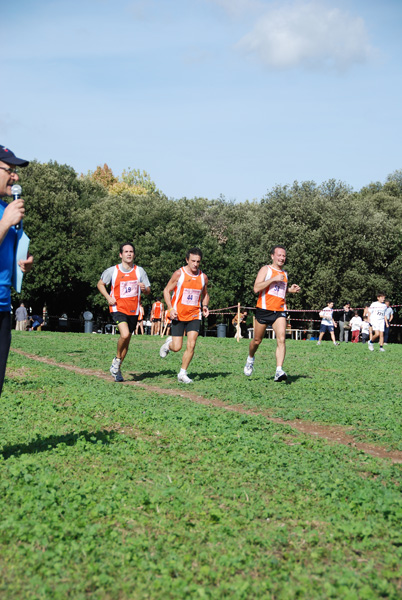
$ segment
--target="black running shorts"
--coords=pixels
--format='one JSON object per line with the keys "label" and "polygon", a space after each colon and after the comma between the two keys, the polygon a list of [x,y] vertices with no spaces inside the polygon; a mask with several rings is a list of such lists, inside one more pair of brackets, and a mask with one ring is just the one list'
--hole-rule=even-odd
{"label": "black running shorts", "polygon": [[171,329],[171,333],[172,337],[183,337],[185,331],[187,332],[194,331],[199,333],[201,324],[201,320],[184,321],[172,320]]}
{"label": "black running shorts", "polygon": [[287,314],[286,311],[272,311],[256,307],[256,313],[255,317],[258,323],[265,325],[271,325],[279,318],[287,318]]}
{"label": "black running shorts", "polygon": [[130,333],[131,334],[135,331],[138,319],[138,315],[127,315],[123,313],[119,312],[113,312],[115,313],[111,313],[113,320],[116,325],[118,325],[123,322],[126,322],[128,325]]}

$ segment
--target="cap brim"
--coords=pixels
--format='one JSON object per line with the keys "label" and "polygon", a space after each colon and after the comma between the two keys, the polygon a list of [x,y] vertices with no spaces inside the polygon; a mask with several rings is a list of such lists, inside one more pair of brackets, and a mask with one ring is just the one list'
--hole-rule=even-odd
{"label": "cap brim", "polygon": [[23,159],[20,159],[14,156],[15,157],[8,157],[0,159],[7,164],[23,167],[27,166],[30,162]]}

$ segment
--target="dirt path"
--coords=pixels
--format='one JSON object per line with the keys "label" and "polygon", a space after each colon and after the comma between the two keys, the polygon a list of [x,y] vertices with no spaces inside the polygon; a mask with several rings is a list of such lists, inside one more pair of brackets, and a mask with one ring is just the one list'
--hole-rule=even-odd
{"label": "dirt path", "polygon": [[[160,394],[183,397],[201,405],[217,407],[232,412],[254,416],[262,416],[272,422],[285,425],[305,434],[325,439],[332,443],[350,446],[376,457],[387,459],[394,463],[402,463],[402,451],[388,451],[384,448],[371,444],[355,441],[353,437],[349,432],[352,428],[334,425],[325,425],[299,420],[285,420],[271,416],[270,412],[266,410],[250,409],[237,405],[230,405],[218,399],[207,399],[186,389],[180,390],[160,387],[131,380],[121,384],[135,387]],[[68,370],[82,375],[93,376],[110,382],[110,375],[104,371],[80,368],[75,366],[57,362],[53,359],[37,356],[14,348],[12,351],[25,357],[36,361]]]}

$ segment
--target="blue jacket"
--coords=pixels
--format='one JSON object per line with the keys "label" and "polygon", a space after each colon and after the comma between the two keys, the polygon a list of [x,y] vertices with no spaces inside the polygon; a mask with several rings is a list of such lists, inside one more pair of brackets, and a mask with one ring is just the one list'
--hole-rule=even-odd
{"label": "blue jacket", "polygon": [[[17,237],[17,232],[14,227],[11,227],[0,246],[0,312],[6,311],[11,312],[11,285],[14,262],[16,237]],[[0,220],[3,216],[4,211],[7,206],[7,203],[0,199]]]}

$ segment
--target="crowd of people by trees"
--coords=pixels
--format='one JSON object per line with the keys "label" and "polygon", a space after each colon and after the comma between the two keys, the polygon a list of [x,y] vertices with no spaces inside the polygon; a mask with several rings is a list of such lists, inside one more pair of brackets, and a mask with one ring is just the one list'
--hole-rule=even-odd
{"label": "crowd of people by trees", "polygon": [[56,162],[42,163],[33,160],[20,174],[26,209],[24,228],[32,240],[30,250],[35,257],[36,268],[25,278],[21,296],[12,296],[15,308],[23,301],[38,312],[46,305],[50,316],[66,313],[75,318],[87,310],[106,317],[108,311],[95,285],[105,266],[114,263],[122,240],[134,240],[137,261],[145,267],[151,283],[151,295],[143,300],[146,311],[162,293],[166,283],[189,247],[196,245],[203,250],[203,267],[209,275],[210,309],[234,305],[255,306],[253,287],[255,274],[270,258],[270,249],[276,244],[285,244],[287,251],[287,268],[291,280],[299,283],[302,292],[289,299],[288,308],[301,310],[321,307],[330,299],[339,307],[347,300],[356,308],[376,297],[377,290],[383,290],[394,305],[402,302],[402,171],[396,171],[383,183],[370,183],[359,191],[353,191],[344,183],[332,180],[319,185],[312,181],[276,186],[261,199],[241,202],[220,198],[212,200],[201,198],[167,198],[146,173],[130,169],[117,176],[105,165],[86,175],[77,175],[73,168]]}

